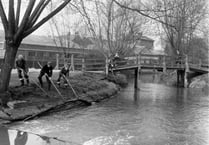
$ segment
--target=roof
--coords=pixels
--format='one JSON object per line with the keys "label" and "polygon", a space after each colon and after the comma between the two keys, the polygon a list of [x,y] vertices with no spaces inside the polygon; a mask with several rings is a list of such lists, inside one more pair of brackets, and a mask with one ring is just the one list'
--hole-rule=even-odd
{"label": "roof", "polygon": [[81,46],[85,48],[89,47],[87,46],[93,44],[93,42],[91,41],[92,40],[86,37],[81,38],[80,35],[75,35],[74,39],[72,40],[75,44],[76,43]]}

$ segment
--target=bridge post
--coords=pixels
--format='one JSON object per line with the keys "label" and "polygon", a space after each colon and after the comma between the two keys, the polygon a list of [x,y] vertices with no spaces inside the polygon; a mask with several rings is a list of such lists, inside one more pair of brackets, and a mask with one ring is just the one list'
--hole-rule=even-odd
{"label": "bridge post", "polygon": [[71,54],[71,66],[70,66],[73,72],[74,70],[75,72],[74,63],[74,54]]}
{"label": "bridge post", "polygon": [[184,87],[187,88],[188,86],[188,78],[189,68],[188,59],[188,55],[186,55],[185,60],[185,65],[184,78]]}
{"label": "bridge post", "polygon": [[134,88],[136,89],[140,88],[138,87],[139,75],[139,69],[138,66],[135,70],[135,79]]}
{"label": "bridge post", "polygon": [[178,69],[177,71],[177,85],[181,84],[180,83],[180,73]]}
{"label": "bridge post", "polygon": [[135,89],[136,89],[140,88],[138,87],[139,81],[139,73],[141,69],[140,59],[140,55],[139,53],[136,57],[137,62],[136,60],[137,66],[137,68],[135,70],[135,84],[134,85]]}

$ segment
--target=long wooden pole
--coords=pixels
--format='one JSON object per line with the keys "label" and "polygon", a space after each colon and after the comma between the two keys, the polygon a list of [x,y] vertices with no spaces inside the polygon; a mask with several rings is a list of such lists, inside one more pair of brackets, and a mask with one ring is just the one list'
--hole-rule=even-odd
{"label": "long wooden pole", "polygon": [[[63,96],[56,86],[55,86],[54,82],[50,79],[48,75],[45,73],[46,77],[47,77],[54,87],[55,89],[61,97],[64,101],[65,100]],[[38,65],[42,68],[42,66],[38,61]]]}
{"label": "long wooden pole", "polygon": [[74,89],[69,81],[66,77],[65,75],[62,75],[67,82],[68,84],[71,88],[73,92],[77,99],[78,98],[79,100],[79,97]]}

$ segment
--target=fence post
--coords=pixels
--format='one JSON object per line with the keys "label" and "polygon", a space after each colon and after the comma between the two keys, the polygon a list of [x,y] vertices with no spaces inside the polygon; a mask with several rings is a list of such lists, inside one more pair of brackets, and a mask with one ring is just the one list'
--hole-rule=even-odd
{"label": "fence post", "polygon": [[55,69],[59,69],[59,54],[56,54],[56,65]]}
{"label": "fence post", "polygon": [[75,72],[74,63],[74,56],[75,55],[71,54],[71,66],[70,66],[73,72],[74,70]]}
{"label": "fence post", "polygon": [[108,64],[109,60],[108,62],[108,57],[106,57],[105,62],[105,73],[107,76],[109,71],[108,70]]}
{"label": "fence post", "polygon": [[162,63],[163,67],[163,73],[166,73],[166,59],[164,54],[163,56],[163,65]]}
{"label": "fence post", "polygon": [[86,59],[82,58],[82,72],[85,71],[85,60]]}
{"label": "fence post", "polygon": [[138,57],[137,55],[138,63],[138,67],[140,71],[141,69],[141,54],[139,53]]}
{"label": "fence post", "polygon": [[202,64],[202,60],[200,58],[199,60],[199,68],[201,68]]}

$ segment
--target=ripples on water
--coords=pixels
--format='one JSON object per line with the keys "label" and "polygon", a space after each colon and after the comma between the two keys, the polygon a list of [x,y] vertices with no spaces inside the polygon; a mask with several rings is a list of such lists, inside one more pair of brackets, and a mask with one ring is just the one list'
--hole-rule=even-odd
{"label": "ripples on water", "polygon": [[159,84],[147,83],[141,83],[140,90],[138,91],[134,91],[133,83],[129,83],[131,84],[116,97],[98,104],[85,108],[71,110],[45,117],[26,123],[13,126],[17,128],[28,131],[42,134],[50,136],[55,136],[64,140],[68,140],[85,145],[209,145],[209,95],[202,92],[188,89],[170,87]]}

